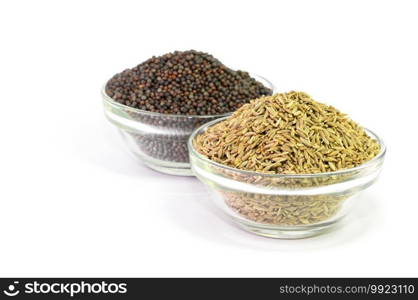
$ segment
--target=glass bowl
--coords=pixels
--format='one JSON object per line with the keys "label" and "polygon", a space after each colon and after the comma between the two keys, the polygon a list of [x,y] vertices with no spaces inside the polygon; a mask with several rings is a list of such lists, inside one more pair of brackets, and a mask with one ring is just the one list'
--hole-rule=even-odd
{"label": "glass bowl", "polygon": [[[193,176],[190,167],[188,150],[187,145],[188,140],[193,130],[205,123],[216,119],[230,115],[231,113],[216,115],[179,115],[155,113],[127,106],[115,101],[106,94],[104,86],[102,90],[102,95],[105,114],[108,120],[117,127],[131,153],[137,158],[151,168],[160,172],[174,175]],[[250,73],[250,76],[269,88],[274,92],[274,87],[267,79]]]}
{"label": "glass bowl", "polygon": [[193,173],[204,183],[208,186],[214,201],[235,223],[246,230],[259,235],[276,238],[292,239],[303,238],[313,236],[332,228],[346,215],[359,193],[375,182],[381,170],[386,150],[382,140],[370,130],[366,130],[367,134],[378,141],[381,147],[380,153],[371,160],[357,167],[333,172],[313,174],[288,175],[280,174],[266,174],[232,168],[210,160],[196,151],[193,145],[194,138],[205,131],[211,126],[226,119],[222,118],[206,124],[197,129],[191,136],[188,144],[192,169]]}

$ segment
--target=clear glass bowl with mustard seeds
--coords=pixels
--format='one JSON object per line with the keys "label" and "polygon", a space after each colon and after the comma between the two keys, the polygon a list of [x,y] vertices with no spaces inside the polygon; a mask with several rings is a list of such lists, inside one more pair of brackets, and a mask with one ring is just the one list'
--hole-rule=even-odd
{"label": "clear glass bowl with mustard seeds", "polygon": [[237,224],[244,229],[255,234],[274,238],[293,239],[310,237],[326,231],[334,227],[347,214],[360,193],[376,181],[382,168],[386,150],[384,143],[378,136],[369,130],[365,130],[366,134],[377,141],[380,146],[380,153],[372,159],[357,167],[327,173],[284,175],[286,174],[267,174],[258,172],[241,170],[212,161],[197,151],[193,142],[197,136],[203,133],[210,127],[227,119],[223,118],[210,122],[195,130],[188,141],[191,167],[194,174],[200,180],[209,188],[214,202]]}
{"label": "clear glass bowl with mustard seeds", "polygon": [[[105,87],[102,88],[102,95],[105,115],[110,122],[116,126],[131,153],[140,161],[149,167],[160,172],[173,175],[193,176],[190,169],[189,156],[187,144],[190,136],[193,131],[200,126],[210,121],[230,115],[233,112],[216,115],[187,115],[167,114],[152,112],[131,107],[120,103],[112,99],[106,92]],[[274,92],[274,87],[272,83],[263,77],[250,73],[250,76]]]}

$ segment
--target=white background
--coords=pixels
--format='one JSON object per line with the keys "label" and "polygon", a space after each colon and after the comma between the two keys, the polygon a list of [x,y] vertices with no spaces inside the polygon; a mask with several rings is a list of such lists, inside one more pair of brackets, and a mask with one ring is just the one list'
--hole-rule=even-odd
{"label": "white background", "polygon": [[[0,5],[0,240],[0,276],[418,276],[418,205],[417,156],[418,8],[415,1],[138,1],[2,1]],[[114,73],[138,64],[153,55],[193,48],[211,53],[229,66],[260,74],[274,82],[279,91],[304,90],[319,101],[328,103],[351,115],[354,120],[378,133],[389,147],[381,179],[364,194],[343,228],[329,234],[309,239],[292,241],[267,239],[244,232],[222,219],[212,205],[198,179],[163,175],[148,169],[129,156],[116,131],[104,118],[99,90]]]}

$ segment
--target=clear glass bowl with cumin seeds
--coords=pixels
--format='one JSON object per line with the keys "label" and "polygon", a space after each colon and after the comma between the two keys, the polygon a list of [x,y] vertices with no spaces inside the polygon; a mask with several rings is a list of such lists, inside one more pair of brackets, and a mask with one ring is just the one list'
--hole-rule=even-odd
{"label": "clear glass bowl with cumin seeds", "polygon": [[218,163],[209,159],[197,151],[193,142],[196,137],[206,131],[209,127],[227,119],[223,118],[211,122],[204,125],[194,131],[188,142],[192,172],[208,187],[215,202],[234,222],[244,229],[255,234],[274,238],[291,239],[306,238],[322,233],[332,228],[349,212],[358,195],[375,182],[380,173],[384,159],[386,150],[384,143],[378,136],[369,130],[365,129],[366,134],[376,140],[380,146],[380,153],[372,159],[357,167],[332,172],[311,174],[267,174],[258,172],[241,170]]}
{"label": "clear glass bowl with cumin seeds", "polygon": [[[193,176],[190,167],[187,143],[190,136],[195,129],[206,123],[232,114],[232,112],[218,115],[182,115],[166,114],[147,111],[127,106],[114,100],[106,94],[105,86],[101,90],[105,114],[107,118],[118,130],[131,153],[139,160],[149,167],[160,172],[173,175],[188,176]],[[261,76],[249,73],[251,77],[269,89],[274,93],[275,88],[271,82]]]}

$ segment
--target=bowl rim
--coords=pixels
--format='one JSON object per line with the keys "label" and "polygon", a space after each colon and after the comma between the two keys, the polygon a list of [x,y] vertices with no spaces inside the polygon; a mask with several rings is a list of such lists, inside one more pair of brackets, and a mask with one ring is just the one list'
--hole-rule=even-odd
{"label": "bowl rim", "polygon": [[386,147],[382,139],[376,134],[372,131],[364,127],[363,128],[369,136],[375,139],[379,144],[381,148],[380,152],[374,157],[370,160],[358,166],[352,168],[339,170],[330,172],[313,173],[297,174],[274,174],[264,173],[253,171],[243,170],[224,165],[220,163],[213,161],[201,154],[194,148],[193,141],[199,131],[205,130],[211,126],[222,121],[226,120],[229,116],[225,116],[227,117],[220,118],[204,124],[194,130],[190,136],[188,140],[188,147],[191,167],[193,168],[193,162],[192,155],[205,162],[218,167],[231,171],[249,175],[254,176],[260,176],[274,178],[313,178],[329,176],[342,175],[362,170],[367,168],[372,165],[376,162],[384,158],[386,151]]}
{"label": "bowl rim", "polygon": [[[227,113],[211,115],[197,115],[175,114],[166,114],[155,112],[148,111],[136,108],[131,107],[123,104],[116,101],[112,98],[106,93],[106,86],[110,79],[102,86],[101,93],[104,101],[111,105],[118,107],[120,109],[126,110],[135,113],[139,113],[152,116],[164,117],[181,118],[190,118],[209,119],[225,117],[231,115],[234,111],[229,112]],[[267,87],[271,89],[273,95],[276,89],[273,83],[269,80],[264,77],[254,73],[247,72],[252,78],[261,83],[266,87],[265,83],[269,85]]]}

